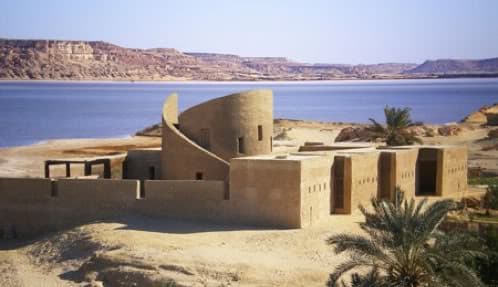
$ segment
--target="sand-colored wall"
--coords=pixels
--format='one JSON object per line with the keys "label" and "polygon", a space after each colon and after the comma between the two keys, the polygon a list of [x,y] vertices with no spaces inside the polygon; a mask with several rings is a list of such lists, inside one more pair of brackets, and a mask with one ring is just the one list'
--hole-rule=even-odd
{"label": "sand-colored wall", "polygon": [[[179,128],[182,133],[200,145],[204,144],[208,133],[209,136],[209,146],[204,147],[208,150],[227,161],[236,157],[266,154],[271,153],[272,149],[271,138],[273,134],[273,98],[271,90],[254,90],[230,95],[214,99],[193,107],[180,114],[179,119]],[[239,153],[238,139],[243,136],[244,148],[244,153]],[[259,139],[258,130],[258,126],[261,126],[263,138]]]}
{"label": "sand-colored wall", "polygon": [[[159,179],[161,176],[161,149],[142,149],[140,150],[132,150],[128,151],[125,162],[126,169],[126,174],[124,174],[124,178],[129,179],[137,179],[141,180],[150,179]],[[154,178],[151,178],[152,174],[150,173],[152,172],[151,168],[153,168]]]}
{"label": "sand-colored wall", "polygon": [[311,226],[330,215],[331,211],[331,189],[332,191],[331,181],[333,156],[324,156],[309,160],[305,160],[301,162],[301,227]]}
{"label": "sand-colored wall", "polygon": [[145,180],[145,198],[136,201],[135,210],[139,213],[150,216],[159,217],[190,219],[217,221],[223,221],[229,203],[224,198],[226,183],[222,181],[193,181],[175,180],[171,181],[157,180],[151,181]]}
{"label": "sand-colored wall", "polygon": [[330,180],[332,161],[332,157],[321,156],[315,156],[304,159],[291,160],[287,159],[253,159],[239,158],[231,160],[230,187],[231,214],[241,223],[282,228],[299,228],[312,225],[330,214]]}
{"label": "sand-colored wall", "polygon": [[97,220],[113,219],[118,221],[121,216],[132,214],[141,214],[155,217],[206,220],[218,222],[224,222],[233,217],[228,217],[230,202],[224,199],[226,183],[221,181],[145,181],[145,198],[139,198],[140,184],[138,180],[84,179],[61,179],[57,180],[43,179],[20,179],[0,178],[0,234],[0,238],[7,237],[25,237],[62,229]]}
{"label": "sand-colored wall", "polygon": [[262,160],[232,159],[230,173],[230,199],[233,203],[233,217],[239,219],[242,223],[254,225],[294,228],[299,228],[301,225],[300,214],[300,206],[301,166],[299,161],[275,160]]}
{"label": "sand-colored wall", "polygon": [[[410,150],[403,150],[397,151],[395,155],[396,159],[395,166],[395,185],[401,188],[404,193],[406,198],[414,198],[416,193],[416,167],[418,155],[418,149],[412,149]],[[391,199],[394,199],[395,192],[391,192]]]}
{"label": "sand-colored wall", "polygon": [[52,183],[51,179],[31,178],[0,178],[0,239],[3,237],[22,237],[48,230],[53,230],[49,223],[52,214],[50,210]]}
{"label": "sand-colored wall", "polygon": [[161,168],[161,179],[166,180],[191,180],[196,179],[196,174],[201,172],[204,180],[219,180],[228,181],[229,167],[229,163],[211,152],[201,147],[179,131],[175,125],[178,121],[175,117],[178,110],[178,96],[174,94],[168,97],[164,105],[163,110],[162,137]]}
{"label": "sand-colored wall", "polygon": [[334,208],[333,213],[350,214],[361,204],[367,206],[372,198],[376,198],[379,190],[379,179],[378,164],[380,156],[380,152],[372,151],[373,152],[364,153],[341,155],[336,156],[343,159],[344,163],[344,208]]}
{"label": "sand-colored wall", "polygon": [[438,164],[438,186],[437,195],[441,195],[444,196],[453,193],[462,193],[466,191],[468,187],[467,184],[467,163],[468,151],[466,146],[454,146],[450,147],[446,147],[440,150],[437,158],[441,161]]}
{"label": "sand-colored wall", "polygon": [[65,214],[65,220],[69,217],[73,218],[71,222],[78,222],[110,217],[111,216],[117,216],[130,210],[138,196],[139,192],[139,180],[120,180],[80,179],[61,179],[55,182],[58,195],[53,199],[56,203],[58,211]]}
{"label": "sand-colored wall", "polygon": [[[399,187],[404,193],[406,198],[411,198],[415,197],[416,189],[418,149],[413,147],[412,149],[382,150],[379,162],[379,177],[381,181],[379,187],[379,196],[383,194],[382,198],[393,200],[394,199],[396,187]],[[380,161],[386,161],[383,165]]]}
{"label": "sand-colored wall", "polygon": [[29,236],[45,232],[58,230],[78,224],[95,220],[118,216],[129,210],[136,198],[139,186],[137,180],[121,180],[61,179],[57,180],[43,179],[20,179],[0,178],[0,223],[3,229],[10,229],[14,226],[18,237]]}

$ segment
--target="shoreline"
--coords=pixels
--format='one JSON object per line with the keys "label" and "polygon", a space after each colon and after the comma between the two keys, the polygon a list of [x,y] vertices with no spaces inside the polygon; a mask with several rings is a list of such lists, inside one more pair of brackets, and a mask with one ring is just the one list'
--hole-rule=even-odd
{"label": "shoreline", "polygon": [[[144,133],[149,127],[152,127],[156,125],[152,125],[146,127],[131,134],[114,136],[110,135],[101,137],[86,137],[78,138],[80,137],[65,138],[67,137],[42,139],[29,143],[4,146],[0,146],[0,151],[3,150],[17,148],[26,148],[61,142],[78,142],[85,141],[128,140],[139,137],[148,138],[160,138],[160,136],[156,136]],[[309,127],[311,126],[325,128],[329,127],[330,128],[361,127],[369,125],[369,122],[360,123],[356,122],[326,121],[284,118],[274,118],[274,126],[286,126],[287,128],[300,127]],[[454,125],[460,125],[465,124],[458,121],[443,123],[423,123],[424,126],[435,127]]]}
{"label": "shoreline", "polygon": [[76,79],[6,79],[0,78],[0,83],[76,83],[89,84],[93,83],[104,84],[116,84],[120,83],[135,84],[196,84],[200,85],[205,84],[221,85],[240,84],[248,85],[267,84],[315,84],[349,82],[381,82],[412,81],[451,80],[479,80],[494,79],[498,80],[498,74],[494,74],[489,76],[474,76],[470,75],[464,76],[428,76],[414,77],[370,78],[361,79],[355,78],[346,78],[315,80],[277,80],[228,80],[224,81],[198,80],[138,80],[116,79],[112,80],[106,79],[84,79],[80,80]]}

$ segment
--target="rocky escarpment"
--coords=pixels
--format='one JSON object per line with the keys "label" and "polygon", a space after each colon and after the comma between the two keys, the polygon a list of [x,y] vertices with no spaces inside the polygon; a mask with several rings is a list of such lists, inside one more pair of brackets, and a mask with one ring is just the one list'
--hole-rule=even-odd
{"label": "rocky escarpment", "polygon": [[471,60],[458,60],[452,59],[430,60],[426,61],[422,64],[410,70],[407,70],[406,73],[413,74],[466,74],[483,73],[481,74],[490,73],[498,73],[498,58],[489,58],[491,59]]}
{"label": "rocky escarpment", "polygon": [[483,107],[477,111],[470,114],[462,120],[463,123],[483,125],[494,126],[498,126],[498,103],[495,104]]}
{"label": "rocky escarpment", "polygon": [[100,41],[23,40],[0,39],[0,79],[42,79],[57,80],[61,79],[84,80],[315,80],[338,79],[363,79],[385,77],[398,77],[402,71],[415,67],[415,64],[344,65],[314,64],[299,63],[280,57],[241,57],[236,55],[201,53],[183,53],[174,49],[163,48],[151,49],[131,49]]}
{"label": "rocky escarpment", "polygon": [[111,44],[103,42],[61,41],[50,41],[0,40],[0,78],[13,79],[145,79],[174,79],[193,78],[202,65],[198,59],[184,54],[172,49],[153,49],[149,50],[127,49]]}
{"label": "rocky escarpment", "polygon": [[374,79],[417,78],[459,76],[466,73],[474,76],[479,73],[498,76],[498,58],[477,61],[449,60],[428,61],[420,65],[409,63],[388,63],[368,65],[321,64],[300,63],[281,57],[242,57],[237,55],[206,53],[184,53],[174,49],[166,48],[144,49],[131,49],[100,41],[25,40],[0,39],[0,79],[89,80],[208,80],[219,81],[240,80],[244,81],[263,80],[321,80],[344,79]]}

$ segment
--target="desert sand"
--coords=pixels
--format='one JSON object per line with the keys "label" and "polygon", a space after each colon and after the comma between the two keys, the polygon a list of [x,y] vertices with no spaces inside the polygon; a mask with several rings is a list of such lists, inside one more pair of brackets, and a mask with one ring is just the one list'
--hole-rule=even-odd
{"label": "desert sand", "polygon": [[[357,223],[362,221],[362,216],[356,212],[353,216],[332,216],[318,225],[303,230],[272,230],[233,226],[222,226],[190,222],[168,221],[137,217],[117,218],[102,222],[96,222],[39,238],[33,241],[0,240],[0,286],[167,286],[168,280],[172,279],[180,286],[324,286],[329,274],[347,255],[336,255],[324,240],[336,232],[359,233],[360,229]],[[59,158],[92,158],[105,155],[120,158],[127,149],[142,147],[160,147],[160,138],[137,136],[125,139],[94,139],[56,140],[29,146],[0,149],[0,176],[42,176],[43,160]],[[349,124],[293,121],[280,121],[275,126],[275,136],[280,135],[285,128],[286,137],[274,141],[274,153],[295,151],[305,141],[332,143],[342,128]],[[496,146],[498,140],[486,138],[490,128],[478,127],[465,127],[457,136],[436,136],[423,138],[426,144],[463,144],[469,147],[470,165],[498,169],[498,152]]]}

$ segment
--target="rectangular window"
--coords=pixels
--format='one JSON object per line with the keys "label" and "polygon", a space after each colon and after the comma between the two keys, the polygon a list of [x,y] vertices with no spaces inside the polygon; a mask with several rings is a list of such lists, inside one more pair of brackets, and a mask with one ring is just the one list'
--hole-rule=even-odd
{"label": "rectangular window", "polygon": [[258,125],[258,140],[261,141],[263,140],[263,129],[262,125]]}
{"label": "rectangular window", "polygon": [[243,137],[239,137],[238,140],[238,153],[240,154],[244,154],[245,152],[245,148],[244,139]]}
{"label": "rectangular window", "polygon": [[150,166],[149,169],[149,180],[154,180],[155,178],[155,168],[154,166]]}
{"label": "rectangular window", "polygon": [[196,175],[196,180],[202,180],[203,178],[203,173],[201,172],[197,172]]}
{"label": "rectangular window", "polygon": [[270,150],[272,153],[273,149],[273,137],[270,137]]}

